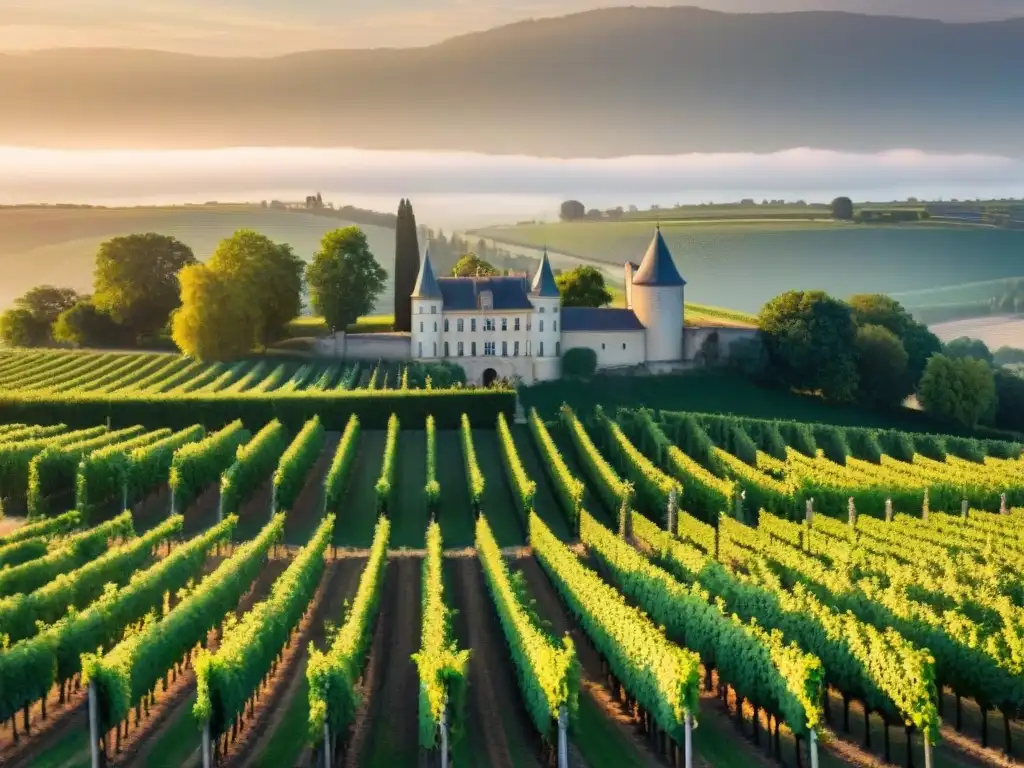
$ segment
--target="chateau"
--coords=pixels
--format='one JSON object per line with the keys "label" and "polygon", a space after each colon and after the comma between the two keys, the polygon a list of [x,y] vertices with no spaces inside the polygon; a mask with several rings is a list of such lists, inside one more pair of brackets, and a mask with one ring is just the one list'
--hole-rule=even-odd
{"label": "chateau", "polygon": [[526,384],[560,377],[562,356],[570,349],[584,347],[595,351],[599,369],[644,367],[654,373],[676,370],[695,360],[709,336],[725,355],[729,343],[752,332],[748,328],[684,328],[684,280],[679,273],[659,228],[640,264],[625,263],[626,308],[582,308],[561,306],[561,298],[546,251],[531,282],[526,276],[476,277],[435,277],[428,252],[424,257],[412,296],[412,327],[409,355],[424,362],[449,360],[463,366],[469,382],[487,384],[497,378],[520,379]]}

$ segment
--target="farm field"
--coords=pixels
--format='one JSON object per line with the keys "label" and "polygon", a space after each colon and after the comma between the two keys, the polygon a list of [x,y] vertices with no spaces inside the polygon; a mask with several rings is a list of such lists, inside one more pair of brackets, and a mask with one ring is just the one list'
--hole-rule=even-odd
{"label": "farm field", "polygon": [[[821,766],[904,764],[967,767],[1024,759],[1017,638],[1024,606],[1024,552],[1018,535],[1024,516],[1024,445],[951,436],[662,410],[560,410],[543,418],[528,406],[526,424],[485,417],[480,394],[426,393],[436,413],[425,423],[404,405],[385,419],[324,413],[299,422],[242,420],[176,427],[0,423],[0,492],[6,513],[0,547],[0,759],[11,766],[89,766],[93,744],[106,765],[201,765],[204,749],[219,766],[325,765],[370,766],[434,764],[445,733],[454,765],[553,765],[563,743],[566,766],[677,765],[691,726],[695,766],[810,765],[814,748]],[[117,369],[97,366],[84,382],[116,378]]]}
{"label": "farm field", "polygon": [[[795,289],[821,289],[843,298],[855,293],[895,293],[924,290],[1021,276],[1018,255],[1024,241],[1024,231],[944,226],[935,223],[903,225],[852,225],[828,221],[662,220],[660,226],[683,277],[688,281],[687,301],[756,313],[764,302],[785,291]],[[622,264],[628,260],[639,262],[651,241],[651,221],[621,221],[617,222],[580,222],[499,226],[474,231],[472,235],[533,249],[549,247],[557,263],[558,254],[609,268],[608,276],[622,285]]]}
{"label": "farm field", "polygon": [[[299,211],[262,208],[257,205],[226,205],[211,205],[114,208],[0,208],[0,230],[4,235],[0,247],[0,310],[7,309],[14,300],[36,285],[47,284],[69,287],[83,293],[91,292],[95,255],[100,243],[113,237],[142,232],[156,232],[174,237],[189,246],[201,262],[209,257],[220,241],[242,228],[254,229],[275,241],[290,244],[298,256],[310,261],[324,233],[352,223],[339,218]],[[367,236],[371,251],[389,274],[393,272],[395,234],[393,229],[359,224]],[[380,311],[389,312],[394,304],[390,281],[379,299]]]}
{"label": "farm field", "polygon": [[1013,315],[1003,315],[999,316],[984,317],[933,324],[929,328],[944,343],[963,336],[981,340],[992,350],[1005,346],[1020,348],[1024,347],[1024,317]]}

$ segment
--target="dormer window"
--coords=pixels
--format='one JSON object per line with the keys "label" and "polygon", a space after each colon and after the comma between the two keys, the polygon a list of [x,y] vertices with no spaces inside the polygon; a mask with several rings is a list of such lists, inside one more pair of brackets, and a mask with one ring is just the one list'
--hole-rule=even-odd
{"label": "dormer window", "polygon": [[489,311],[493,310],[493,294],[490,290],[480,291],[480,309],[484,311]]}

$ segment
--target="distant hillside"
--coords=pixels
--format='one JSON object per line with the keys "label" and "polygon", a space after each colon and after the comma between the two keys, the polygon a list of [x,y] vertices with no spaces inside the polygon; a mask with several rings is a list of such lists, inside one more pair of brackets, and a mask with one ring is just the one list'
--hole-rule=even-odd
{"label": "distant hillside", "polygon": [[[0,311],[34,285],[45,284],[67,286],[83,292],[91,291],[95,253],[100,243],[113,236],[151,231],[173,236],[190,246],[201,261],[210,256],[219,241],[241,228],[255,229],[276,241],[289,243],[304,260],[310,260],[325,232],[354,222],[330,215],[329,211],[316,213],[234,205],[209,206],[110,208],[0,208]],[[389,273],[394,269],[395,230],[360,223],[376,258]],[[379,303],[379,310],[388,313],[394,308],[390,283]]]}
{"label": "distant hillside", "polygon": [[295,145],[476,150],[565,156],[733,150],[768,151],[800,146],[863,151],[910,146],[930,151],[999,153],[1024,156],[1024,20],[967,24],[826,12],[732,15],[690,8],[617,8],[512,25],[423,48],[309,52],[271,59],[206,58],[155,52],[114,50],[65,50],[0,57],[0,144],[105,147]]}

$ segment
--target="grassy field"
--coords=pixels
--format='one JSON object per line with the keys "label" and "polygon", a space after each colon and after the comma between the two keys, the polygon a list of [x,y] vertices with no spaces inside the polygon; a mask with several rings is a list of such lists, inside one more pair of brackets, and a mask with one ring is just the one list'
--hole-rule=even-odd
{"label": "grassy field", "polygon": [[[987,301],[992,298],[1000,298],[1019,283],[1024,282],[1024,275],[1006,278],[966,283],[944,287],[900,292],[892,295],[906,307],[913,308]],[[1024,274],[1024,264],[1019,269]]]}
{"label": "grassy field", "polygon": [[[822,289],[843,297],[862,292],[906,292],[1014,277],[1024,272],[1019,256],[1024,245],[1024,231],[927,225],[853,225],[830,221],[720,220],[662,220],[661,227],[682,274],[688,281],[687,300],[703,304],[757,312],[767,299],[790,289]],[[473,234],[527,248],[549,247],[552,251],[613,268],[612,277],[626,260],[641,260],[652,236],[651,221],[530,224],[487,228]]]}
{"label": "grassy field", "polygon": [[[209,257],[220,240],[243,228],[254,229],[276,241],[290,244],[303,260],[310,260],[324,233],[351,223],[340,219],[298,211],[266,209],[253,205],[185,206],[112,208],[3,208],[0,213],[0,310],[7,308],[13,300],[35,285],[50,284],[70,287],[82,292],[91,292],[95,253],[100,243],[114,236],[151,231],[173,236],[190,246],[201,261]],[[394,230],[360,224],[376,258],[389,273],[393,270],[395,239]],[[394,304],[390,281],[378,303],[382,311],[390,311]]]}

